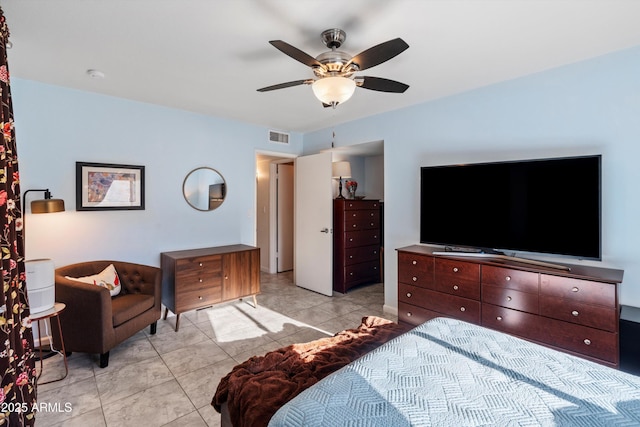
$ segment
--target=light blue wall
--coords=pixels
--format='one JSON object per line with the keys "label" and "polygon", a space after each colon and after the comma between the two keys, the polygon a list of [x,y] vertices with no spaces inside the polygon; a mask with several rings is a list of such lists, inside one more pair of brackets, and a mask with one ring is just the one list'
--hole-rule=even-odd
{"label": "light blue wall", "polygon": [[337,147],[384,139],[385,229],[385,302],[388,307],[397,308],[397,264],[395,248],[417,243],[419,238],[419,167],[426,165],[592,154],[598,153],[603,155],[602,206],[603,261],[599,265],[625,269],[620,302],[640,307],[640,48],[633,48],[594,59],[393,112],[348,123],[304,135],[304,152],[315,152],[335,131]]}
{"label": "light blue wall", "polygon": [[[268,129],[243,123],[18,79],[13,79],[11,83],[15,117],[22,192],[32,188],[49,188],[55,197],[65,199],[66,212],[46,215],[26,215],[27,233],[27,259],[52,258],[57,266],[93,259],[117,259],[159,266],[159,253],[163,251],[238,243],[255,244],[255,214],[256,150],[287,153],[301,152],[301,134],[292,134],[290,146],[268,143]],[[75,212],[75,161],[143,165],[146,169],[146,209],[141,211]],[[208,166],[218,170],[227,179],[228,197],[220,208],[212,212],[201,212],[188,207],[181,192],[184,176],[198,166]],[[29,202],[43,194],[29,194]]]}
{"label": "light blue wall", "polygon": [[[267,128],[27,81],[13,78],[12,85],[22,189],[49,187],[55,196],[66,199],[67,212],[48,215],[27,215],[27,258],[52,257],[57,265],[97,258],[117,258],[158,265],[160,251],[240,242],[255,243],[255,150],[297,154],[303,151],[312,152],[323,150],[335,129],[337,146],[384,140],[385,244],[385,304],[397,308],[397,268],[395,248],[418,242],[419,167],[423,165],[601,153],[603,158],[603,265],[626,270],[620,302],[640,307],[640,200],[638,196],[640,180],[640,74],[640,48],[636,48],[428,103],[302,135],[292,134],[290,147],[267,143]],[[146,165],[146,211],[75,212],[75,165],[76,161],[135,164]],[[229,182],[229,197],[220,209],[209,213],[197,212],[186,205],[180,192],[185,173],[198,166],[209,166],[219,170]]]}

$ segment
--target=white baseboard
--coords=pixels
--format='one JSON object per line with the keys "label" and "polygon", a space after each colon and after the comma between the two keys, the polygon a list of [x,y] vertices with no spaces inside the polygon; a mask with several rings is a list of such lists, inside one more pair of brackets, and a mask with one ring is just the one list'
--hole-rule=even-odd
{"label": "white baseboard", "polygon": [[398,311],[397,307],[390,306],[386,304],[384,304],[383,307],[383,312],[391,315],[396,316],[398,315]]}

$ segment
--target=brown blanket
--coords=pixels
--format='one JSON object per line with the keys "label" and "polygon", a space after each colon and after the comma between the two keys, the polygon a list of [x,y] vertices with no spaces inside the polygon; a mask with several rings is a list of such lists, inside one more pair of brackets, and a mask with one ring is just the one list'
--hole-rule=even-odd
{"label": "brown blanket", "polygon": [[362,318],[362,324],[357,328],[343,331],[333,336],[302,344],[295,344],[270,352],[263,356],[255,356],[237,366],[221,380],[212,401],[212,406],[220,413],[222,403],[227,402],[231,422],[235,427],[250,426],[266,426],[273,415],[280,407],[304,390],[326,376],[409,329],[385,319],[373,316]]}

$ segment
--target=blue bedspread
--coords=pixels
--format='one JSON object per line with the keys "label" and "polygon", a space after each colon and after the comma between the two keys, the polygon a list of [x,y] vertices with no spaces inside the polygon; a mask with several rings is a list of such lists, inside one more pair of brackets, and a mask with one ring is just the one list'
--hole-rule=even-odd
{"label": "blue bedspread", "polygon": [[495,331],[452,319],[438,318],[425,323],[389,342],[322,380],[286,404],[272,417],[269,426],[564,426],[640,426],[640,378]]}

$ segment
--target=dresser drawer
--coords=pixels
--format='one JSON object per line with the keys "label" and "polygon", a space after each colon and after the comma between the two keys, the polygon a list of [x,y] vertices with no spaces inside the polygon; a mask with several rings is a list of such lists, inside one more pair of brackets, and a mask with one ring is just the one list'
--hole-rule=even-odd
{"label": "dresser drawer", "polygon": [[217,256],[193,257],[195,258],[180,259],[176,261],[176,275],[182,277],[219,272],[222,270],[222,255],[215,255]]}
{"label": "dresser drawer", "polygon": [[345,265],[349,265],[366,261],[380,260],[380,247],[376,245],[366,246],[361,247],[349,248],[345,251]]}
{"label": "dresser drawer", "polygon": [[434,266],[434,258],[426,256],[422,256],[410,253],[400,252],[398,254],[398,281],[401,283],[405,283],[427,288],[432,288],[433,284]]}
{"label": "dresser drawer", "polygon": [[600,282],[585,280],[561,277],[543,274],[541,277],[540,290],[541,294],[578,302],[582,303],[599,305],[616,308],[616,286],[611,284]]}
{"label": "dresser drawer", "polygon": [[496,286],[532,293],[537,293],[538,289],[539,273],[523,271],[506,268],[484,265],[486,266],[482,266],[482,283],[485,284]]}
{"label": "dresser drawer", "polygon": [[476,283],[480,283],[480,265],[456,260],[437,258],[436,256],[435,261],[435,277],[437,281],[447,281],[452,283],[458,281],[467,281]]}
{"label": "dresser drawer", "polygon": [[[378,218],[350,218],[345,221],[345,230],[348,231],[364,230],[369,229],[378,229],[380,226],[379,215]],[[352,211],[355,212],[362,212],[360,211]]]}
{"label": "dresser drawer", "polygon": [[502,287],[482,284],[482,299],[483,303],[487,303],[495,305],[535,314],[538,314],[539,310],[539,301],[537,293],[529,293]]}
{"label": "dresser drawer", "polygon": [[403,302],[422,307],[428,310],[435,311],[444,315],[477,324],[480,320],[480,302],[443,293],[429,290],[415,286],[401,283],[399,286],[398,300]]}
{"label": "dresser drawer", "polygon": [[615,308],[584,304],[569,300],[560,299],[553,297],[542,295],[540,298],[540,313],[541,315],[569,322],[614,332],[617,330],[618,318]]}
{"label": "dresser drawer", "polygon": [[196,290],[211,286],[221,286],[222,264],[220,255],[213,257],[198,259],[180,260],[176,262],[175,285],[178,292]]}
{"label": "dresser drawer", "polygon": [[192,310],[193,309],[205,307],[222,301],[222,285],[221,283],[217,286],[211,286],[199,289],[192,289],[184,291],[182,289],[176,296],[176,312],[180,313],[186,311]]}
{"label": "dresser drawer", "polygon": [[482,325],[497,330],[521,337],[538,341],[543,341],[544,335],[544,329],[540,321],[541,318],[537,315],[490,304],[483,304],[482,309]]}
{"label": "dresser drawer", "polygon": [[541,317],[540,319],[547,332],[545,336],[545,342],[551,345],[591,357],[609,362],[616,365],[618,364],[619,345],[617,333],[605,331],[584,326],[553,319]]}
{"label": "dresser drawer", "polygon": [[344,211],[344,216],[343,220],[346,222],[359,221],[377,221],[379,224],[380,216],[380,209],[374,210],[352,210]]}
{"label": "dresser drawer", "polygon": [[438,291],[467,298],[478,300],[480,299],[480,285],[477,281],[460,280],[446,279],[444,280],[435,280],[433,285],[431,288]]}
{"label": "dresser drawer", "polygon": [[380,205],[379,201],[375,200],[349,200],[345,202],[345,210],[375,210],[379,209]]}
{"label": "dresser drawer", "polygon": [[344,270],[344,280],[346,284],[352,284],[358,282],[371,280],[380,281],[380,262],[378,258],[377,260],[356,264],[346,266]]}
{"label": "dresser drawer", "polygon": [[435,258],[435,275],[433,288],[448,293],[459,295],[467,298],[480,299],[480,265],[471,263]]}
{"label": "dresser drawer", "polygon": [[345,234],[345,248],[349,248],[354,247],[361,246],[380,245],[380,230],[363,230],[361,231],[347,231]]}
{"label": "dresser drawer", "polygon": [[398,321],[406,323],[417,326],[431,319],[442,316],[442,314],[424,308],[401,302],[398,302]]}

